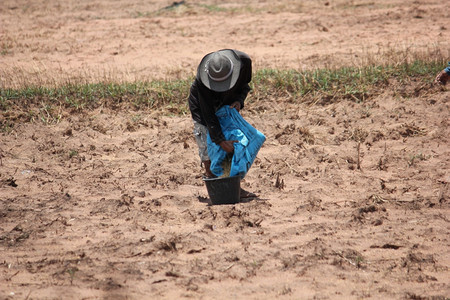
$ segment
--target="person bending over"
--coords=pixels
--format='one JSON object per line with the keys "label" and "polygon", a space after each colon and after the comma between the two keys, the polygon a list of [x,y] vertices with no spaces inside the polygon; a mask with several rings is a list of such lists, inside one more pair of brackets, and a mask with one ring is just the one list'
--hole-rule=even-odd
{"label": "person bending over", "polygon": [[[216,176],[210,170],[211,161],[208,155],[207,148],[207,133],[209,132],[211,140],[228,153],[233,153],[234,149],[233,144],[235,141],[226,140],[215,112],[225,105],[227,105],[239,111],[244,108],[244,102],[251,89],[249,85],[252,78],[252,59],[245,53],[237,50],[229,49],[223,49],[208,54],[203,57],[197,69],[196,77],[190,88],[188,101],[194,125],[194,134],[199,150],[199,155],[207,177],[212,178]],[[241,198],[256,196],[254,194],[241,190]]]}

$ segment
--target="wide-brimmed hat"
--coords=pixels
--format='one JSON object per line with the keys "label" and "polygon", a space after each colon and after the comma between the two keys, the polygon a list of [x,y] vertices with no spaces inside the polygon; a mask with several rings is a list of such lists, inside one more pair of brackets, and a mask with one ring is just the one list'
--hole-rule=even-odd
{"label": "wide-brimmed hat", "polygon": [[200,63],[197,72],[197,76],[205,86],[211,90],[218,92],[223,92],[232,89],[238,80],[241,66],[241,62],[240,59],[235,52],[229,49],[225,49],[207,54]]}

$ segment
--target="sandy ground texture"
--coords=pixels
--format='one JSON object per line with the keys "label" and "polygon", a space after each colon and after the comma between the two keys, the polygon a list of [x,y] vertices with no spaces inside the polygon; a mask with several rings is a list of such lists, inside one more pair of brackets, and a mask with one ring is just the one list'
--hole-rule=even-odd
{"label": "sandy ground texture", "polygon": [[185,1],[183,5],[173,6],[175,2],[159,0],[155,1],[134,0],[130,1],[105,0],[51,1],[2,0],[0,7],[0,86],[15,86],[29,82],[44,84],[72,81],[84,81],[116,79],[129,81],[192,75],[204,54],[223,48],[236,48],[245,51],[252,57],[255,68],[284,68],[307,69],[324,66],[329,67],[366,63],[391,55],[397,51],[408,52],[443,50],[445,55],[450,56],[449,11],[445,1],[419,1],[387,0],[375,1],[339,0],[271,1],[257,0],[235,1]]}
{"label": "sandy ground texture", "polygon": [[[361,102],[346,100],[297,105],[278,99],[266,99],[248,104],[242,115],[268,138],[241,186],[260,195],[257,199],[234,205],[211,206],[203,183],[190,116],[166,116],[158,111],[128,111],[105,108],[73,114],[65,113],[60,123],[47,125],[40,122],[20,124],[0,136],[0,299],[328,299],[447,299],[450,294],[450,234],[449,216],[450,149],[449,88],[412,82],[408,85],[390,84],[380,96]],[[252,55],[256,67],[309,68],[321,65],[354,65],[392,51],[428,51],[434,47],[449,50],[448,7],[443,1],[267,1],[189,1],[170,10],[171,1],[3,1],[0,5],[1,77],[3,87],[28,82],[55,83],[78,75],[83,81],[103,76],[129,80],[192,74],[202,54],[224,47],[235,47]],[[414,91],[414,98],[401,97],[406,89]]]}

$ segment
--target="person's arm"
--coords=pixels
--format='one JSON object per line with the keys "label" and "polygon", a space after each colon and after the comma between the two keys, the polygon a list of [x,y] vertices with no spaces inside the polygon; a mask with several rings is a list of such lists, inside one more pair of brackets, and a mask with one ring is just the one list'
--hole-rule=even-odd
{"label": "person's arm", "polygon": [[249,85],[247,84],[243,84],[245,85],[241,87],[236,95],[235,100],[240,103],[240,107],[238,110],[238,111],[244,107],[244,102],[247,96],[251,89]]}
{"label": "person's arm", "polygon": [[198,93],[199,97],[199,102],[201,110],[202,116],[205,122],[209,132],[211,140],[218,145],[225,151],[228,153],[234,153],[234,148],[233,144],[238,141],[234,140],[226,140],[223,134],[221,126],[215,113],[215,110],[213,104],[213,100],[214,95],[210,91],[205,88],[200,88]]}
{"label": "person's arm", "polygon": [[438,74],[435,79],[436,84],[437,83],[444,84],[444,85],[446,84],[450,77],[450,62],[449,62],[447,67],[439,73]]}
{"label": "person's arm", "polygon": [[205,125],[205,123],[203,120],[201,113],[201,109],[199,104],[198,87],[197,81],[195,80],[192,84],[190,88],[190,91],[188,99],[188,103],[191,114],[193,120],[202,124]]}
{"label": "person's arm", "polygon": [[248,94],[251,90],[249,83],[251,82],[252,78],[252,61],[250,57],[245,53],[244,52],[236,51],[238,54],[241,60],[242,64],[240,78],[241,83],[241,87],[238,92],[238,94],[236,98],[236,100],[240,102],[241,106],[240,109],[244,109],[244,102]]}
{"label": "person's arm", "polygon": [[[209,90],[203,87],[199,87],[198,90],[199,90],[198,97],[202,117],[207,127],[212,141],[220,146],[220,142],[225,141],[225,138],[222,131],[220,124],[216,115],[215,114],[215,110],[213,104],[213,98],[212,100],[213,94]],[[199,86],[202,84],[197,81],[197,85]]]}
{"label": "person's arm", "polygon": [[234,153],[234,148],[233,144],[238,141],[234,140],[226,140],[224,136],[219,122],[214,110],[213,105],[210,105],[211,101],[204,101],[203,95],[200,95],[200,101],[202,109],[202,113],[208,129],[210,136],[211,140],[218,145],[225,151],[228,153]]}

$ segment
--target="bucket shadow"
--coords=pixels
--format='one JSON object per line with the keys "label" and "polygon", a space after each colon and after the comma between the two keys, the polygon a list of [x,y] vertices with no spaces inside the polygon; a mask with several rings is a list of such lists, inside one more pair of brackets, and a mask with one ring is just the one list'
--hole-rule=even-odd
{"label": "bucket shadow", "polygon": [[205,197],[198,195],[200,196],[197,196],[198,201],[202,203],[205,203],[209,205],[212,205],[211,200],[209,198]]}
{"label": "bucket shadow", "polygon": [[[255,197],[243,198],[239,200],[239,202],[232,204],[215,204],[218,205],[232,205],[242,203],[248,203],[254,201],[267,201],[268,199],[261,198],[257,196]],[[208,197],[200,196],[200,194],[197,198],[199,202],[207,204],[208,206],[212,206],[213,205],[211,201]]]}

